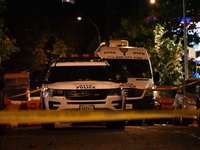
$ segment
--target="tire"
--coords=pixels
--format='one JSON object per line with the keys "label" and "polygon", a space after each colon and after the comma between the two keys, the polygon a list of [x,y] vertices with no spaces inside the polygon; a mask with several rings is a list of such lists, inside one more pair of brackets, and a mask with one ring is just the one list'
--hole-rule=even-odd
{"label": "tire", "polygon": [[145,122],[147,126],[153,126],[155,124],[156,120],[152,119],[146,119]]}
{"label": "tire", "polygon": [[53,130],[55,128],[55,124],[53,123],[50,123],[46,124],[42,124],[42,129],[49,130]]}
{"label": "tire", "polygon": [[129,123],[128,124],[132,126],[142,126],[143,124],[143,120],[131,120],[127,122]]}
{"label": "tire", "polygon": [[122,130],[124,130],[126,125],[125,122],[126,121],[115,121],[113,122],[106,122],[106,128],[109,129]]}
{"label": "tire", "polygon": [[[44,123],[46,124],[42,124],[42,129],[47,130],[51,130],[55,129],[55,123]],[[41,101],[40,106],[41,110],[46,110],[46,108],[44,102],[44,98],[41,98]]]}

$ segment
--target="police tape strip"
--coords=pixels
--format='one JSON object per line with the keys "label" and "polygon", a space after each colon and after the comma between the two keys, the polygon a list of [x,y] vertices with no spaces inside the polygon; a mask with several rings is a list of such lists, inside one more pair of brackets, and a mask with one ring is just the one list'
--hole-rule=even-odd
{"label": "police tape strip", "polygon": [[193,82],[183,85],[175,87],[163,88],[153,88],[155,89],[149,88],[144,89],[142,88],[132,87],[130,88],[141,90],[149,90],[156,91],[169,90],[177,90],[190,85],[194,84],[198,82],[200,82],[200,78],[199,80],[197,80]]}
{"label": "police tape strip", "polygon": [[[200,82],[200,80],[196,80],[196,81],[183,85],[177,87],[165,88],[153,88],[155,89],[150,88],[142,89],[144,88],[130,87],[131,88],[141,90],[150,90],[154,91],[169,90],[177,90],[186,86],[194,84],[198,82]],[[39,91],[43,89],[45,87],[41,88],[28,92],[16,95],[8,97],[9,98],[13,98],[21,96],[28,94],[34,93]],[[124,85],[122,84],[121,84],[122,86]]]}
{"label": "police tape strip", "polygon": [[63,122],[67,122],[71,123],[78,122],[94,122],[115,121],[120,121],[125,120],[123,121],[138,119],[146,119],[167,118],[179,117],[190,116],[199,116],[200,114],[200,109],[196,109],[198,110],[120,110],[116,111],[106,110],[95,110],[91,111],[87,110],[83,111],[79,110],[61,110],[63,111],[56,110],[52,110],[46,111],[42,110],[36,111],[0,111],[0,124],[17,123],[21,124],[26,123],[46,123]]}
{"label": "police tape strip", "polygon": [[23,93],[16,95],[8,97],[9,98],[13,98],[22,96],[28,94],[34,93],[39,91],[44,88],[40,88],[29,92]]}

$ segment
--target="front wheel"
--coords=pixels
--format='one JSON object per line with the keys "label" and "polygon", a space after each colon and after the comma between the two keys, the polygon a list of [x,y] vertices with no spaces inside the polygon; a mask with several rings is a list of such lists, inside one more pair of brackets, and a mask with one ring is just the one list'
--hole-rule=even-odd
{"label": "front wheel", "polygon": [[130,126],[142,126],[143,125],[143,121],[145,120],[129,120],[128,123]]}
{"label": "front wheel", "polygon": [[111,122],[106,122],[106,127],[107,129],[111,129],[124,130],[126,125],[125,121],[115,121]]}
{"label": "front wheel", "polygon": [[46,130],[53,130],[55,128],[55,124],[53,123],[45,123],[47,124],[42,124],[42,128]]}

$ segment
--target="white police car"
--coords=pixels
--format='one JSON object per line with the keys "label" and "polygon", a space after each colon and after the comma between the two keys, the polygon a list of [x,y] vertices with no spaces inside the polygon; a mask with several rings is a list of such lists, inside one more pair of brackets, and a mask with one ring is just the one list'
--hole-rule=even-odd
{"label": "white police car", "polygon": [[[45,80],[45,84],[43,84],[43,89],[42,89],[40,98],[41,104],[41,108],[45,110],[62,110],[66,109],[71,110],[77,109],[82,110],[106,109],[113,110],[120,110],[124,109],[125,103],[125,95],[122,90],[119,84],[115,82],[113,74],[111,69],[108,63],[100,61],[74,61],[76,62],[70,61],[60,61],[62,62],[57,62],[51,65],[50,69],[47,73]],[[116,122],[106,122],[106,126],[109,128],[113,128],[124,129],[125,127],[125,121],[120,121]],[[51,123],[52,124],[43,124],[43,128],[47,129],[54,128],[55,124]]]}

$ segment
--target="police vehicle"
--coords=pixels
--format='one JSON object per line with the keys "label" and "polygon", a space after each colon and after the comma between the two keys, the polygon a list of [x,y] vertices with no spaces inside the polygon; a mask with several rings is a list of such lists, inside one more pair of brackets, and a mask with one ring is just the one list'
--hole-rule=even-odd
{"label": "police vehicle", "polygon": [[[111,68],[107,62],[99,61],[96,59],[88,57],[84,55],[74,55],[77,57],[67,55],[61,57],[58,61],[52,64],[49,69],[45,78],[45,82],[42,89],[40,98],[41,104],[41,108],[45,110],[90,110],[92,114],[92,110],[102,109],[115,110],[120,110],[124,109],[125,104],[125,95],[122,90],[120,84],[115,82],[114,76],[113,76]],[[116,121],[114,122],[106,122],[106,127],[110,128],[125,129],[125,121]],[[49,124],[44,124],[42,125],[44,129],[50,129],[55,127],[55,123],[51,123]]]}

